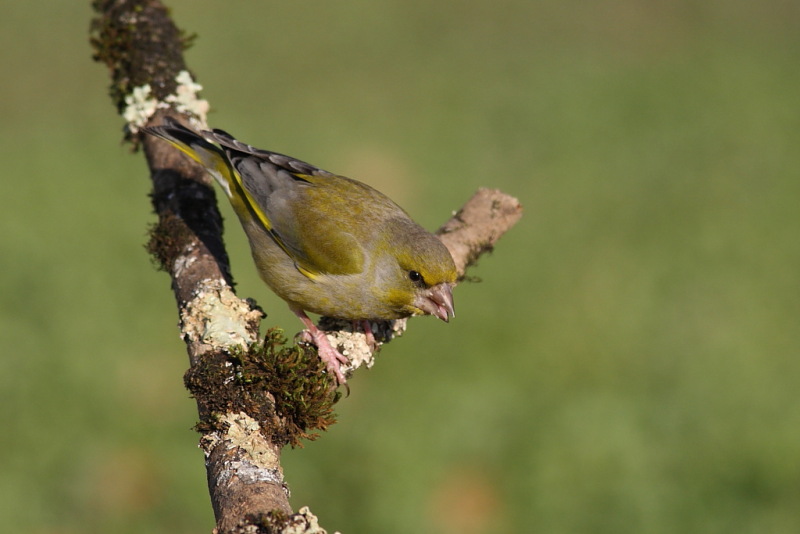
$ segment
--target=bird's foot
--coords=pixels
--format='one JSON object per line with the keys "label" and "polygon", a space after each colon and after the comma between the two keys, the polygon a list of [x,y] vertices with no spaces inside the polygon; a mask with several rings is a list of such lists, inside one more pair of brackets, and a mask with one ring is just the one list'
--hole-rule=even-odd
{"label": "bird's foot", "polygon": [[314,330],[309,329],[303,332],[305,340],[310,342],[317,347],[320,359],[326,364],[326,368],[329,373],[335,376],[339,384],[346,384],[346,378],[341,368],[341,364],[348,364],[349,360],[335,348],[331,344],[324,332],[315,327]]}
{"label": "bird's foot", "polygon": [[364,333],[366,338],[366,342],[368,346],[373,353],[377,352],[380,347],[379,343],[377,342],[369,320],[362,320],[360,321],[353,321],[354,327],[354,331],[356,323],[360,323],[361,328]]}
{"label": "bird's foot", "polygon": [[319,356],[326,365],[327,372],[335,376],[340,385],[346,385],[346,378],[344,373],[341,368],[341,364],[350,364],[349,360],[335,348],[332,345],[325,334],[312,322],[304,312],[293,310],[307,328],[302,334],[303,339],[317,346]]}

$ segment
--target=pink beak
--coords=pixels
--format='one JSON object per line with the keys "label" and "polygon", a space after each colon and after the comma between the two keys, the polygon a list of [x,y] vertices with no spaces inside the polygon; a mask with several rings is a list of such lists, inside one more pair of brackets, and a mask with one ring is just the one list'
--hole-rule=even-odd
{"label": "pink beak", "polygon": [[452,293],[453,284],[443,283],[423,291],[415,300],[414,305],[425,313],[435,316],[445,322],[449,322],[450,318],[455,318],[454,305]]}

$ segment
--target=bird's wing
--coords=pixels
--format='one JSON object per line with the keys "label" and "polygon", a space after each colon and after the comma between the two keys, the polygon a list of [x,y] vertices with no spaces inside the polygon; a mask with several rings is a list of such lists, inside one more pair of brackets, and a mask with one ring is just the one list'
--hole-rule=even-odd
{"label": "bird's wing", "polygon": [[364,237],[358,235],[358,230],[364,231],[364,201],[369,202],[361,190],[367,186],[333,174],[309,164],[282,154],[261,150],[240,142],[221,130],[203,133],[206,138],[222,146],[239,177],[245,203],[253,216],[292,259],[300,271],[312,279],[321,274],[343,275],[361,273],[365,262]]}

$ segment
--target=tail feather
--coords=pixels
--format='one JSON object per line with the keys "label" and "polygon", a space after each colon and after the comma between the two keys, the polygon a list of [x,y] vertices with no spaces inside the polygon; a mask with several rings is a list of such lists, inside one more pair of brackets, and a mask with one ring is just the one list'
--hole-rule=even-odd
{"label": "tail feather", "polygon": [[198,133],[184,126],[172,118],[166,117],[164,125],[144,128],[145,132],[160,138],[168,142],[205,168],[223,189],[228,197],[232,198],[231,186],[235,182],[234,171],[231,167],[228,159],[221,148],[209,142]]}
{"label": "tail feather", "polygon": [[269,232],[272,233],[272,223],[249,191],[245,188],[240,175],[232,162],[228,153],[229,148],[218,146],[204,137],[212,132],[199,133],[188,128],[171,118],[166,117],[164,125],[142,129],[147,133],[158,137],[168,142],[204,167],[207,171],[220,185],[229,199],[234,209],[242,221],[256,220]]}

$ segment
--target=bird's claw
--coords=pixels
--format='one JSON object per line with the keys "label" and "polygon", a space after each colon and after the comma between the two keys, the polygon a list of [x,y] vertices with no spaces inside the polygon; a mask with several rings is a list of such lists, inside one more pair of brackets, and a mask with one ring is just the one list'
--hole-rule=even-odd
{"label": "bird's claw", "polygon": [[[367,345],[372,352],[376,353],[380,347],[380,345],[377,341],[374,335],[371,324],[369,320],[361,320],[360,322],[361,328],[365,335]],[[354,320],[354,324],[356,323]]]}
{"label": "bird's claw", "polygon": [[332,346],[330,342],[323,332],[317,329],[316,332],[307,330],[301,332],[300,337],[302,341],[315,345],[318,350],[318,354],[320,358],[326,365],[327,372],[336,377],[337,382],[341,385],[346,384],[346,378],[344,373],[341,368],[341,364],[349,364],[349,359]]}

